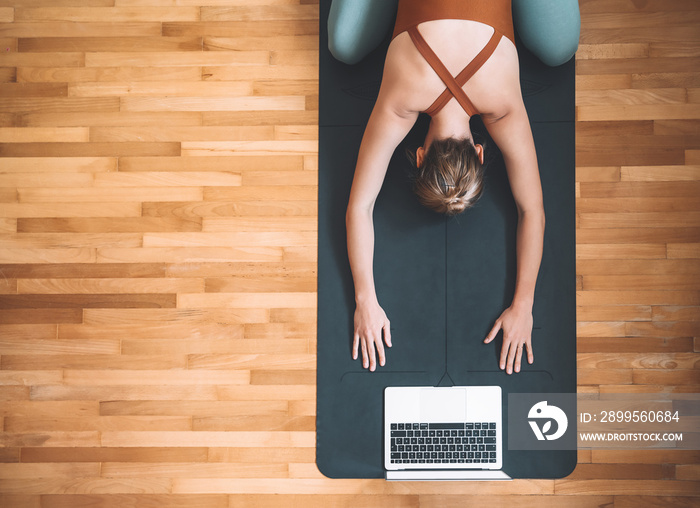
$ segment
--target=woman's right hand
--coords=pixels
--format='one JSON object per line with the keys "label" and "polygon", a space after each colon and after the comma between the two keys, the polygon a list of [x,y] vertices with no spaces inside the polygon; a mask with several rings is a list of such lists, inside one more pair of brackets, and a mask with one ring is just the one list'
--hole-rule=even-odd
{"label": "woman's right hand", "polygon": [[376,300],[369,303],[358,303],[355,310],[354,319],[353,359],[357,359],[360,348],[362,350],[363,366],[373,372],[376,368],[376,357],[378,356],[380,365],[384,367],[386,360],[384,345],[385,342],[387,347],[391,347],[390,323],[384,311]]}

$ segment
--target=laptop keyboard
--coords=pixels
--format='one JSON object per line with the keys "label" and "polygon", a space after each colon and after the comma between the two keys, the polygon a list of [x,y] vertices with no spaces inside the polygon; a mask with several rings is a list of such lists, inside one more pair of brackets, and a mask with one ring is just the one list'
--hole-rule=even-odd
{"label": "laptop keyboard", "polygon": [[390,428],[391,436],[391,463],[402,464],[440,463],[448,464],[496,463],[496,422],[472,422],[470,423],[392,423]]}

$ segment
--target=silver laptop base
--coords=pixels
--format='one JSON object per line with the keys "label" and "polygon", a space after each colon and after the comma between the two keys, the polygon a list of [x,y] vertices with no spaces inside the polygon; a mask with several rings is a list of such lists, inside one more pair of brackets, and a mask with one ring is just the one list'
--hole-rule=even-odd
{"label": "silver laptop base", "polygon": [[452,481],[473,480],[477,481],[512,480],[512,478],[502,471],[474,470],[412,470],[408,471],[386,471],[386,480],[391,481]]}

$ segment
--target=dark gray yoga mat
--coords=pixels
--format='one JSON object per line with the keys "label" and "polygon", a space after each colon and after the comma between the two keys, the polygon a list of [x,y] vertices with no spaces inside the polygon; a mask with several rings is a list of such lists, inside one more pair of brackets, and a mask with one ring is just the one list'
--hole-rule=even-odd
{"label": "dark gray yoga mat", "polygon": [[[508,393],[574,393],[576,389],[574,138],[574,62],[549,69],[520,47],[521,82],[537,148],[547,219],[544,252],[536,293],[533,337],[534,365],[523,364],[520,374],[507,375],[497,367],[502,336],[488,346],[481,343],[496,319],[510,303],[514,288],[516,211],[500,153],[477,118],[472,127],[485,141],[487,154],[486,191],[476,207],[456,217],[446,218],[422,207],[411,192],[405,148],[414,149],[422,143],[429,119],[422,117],[394,155],[375,208],[375,279],[379,301],[390,319],[394,347],[387,351],[387,365],[370,374],[351,358],[354,304],[354,293],[348,260],[344,217],[360,141],[379,87],[387,42],[360,63],[351,67],[335,61],[327,49],[326,22],[330,1],[321,0],[320,71],[317,432],[317,464],[322,473],[333,478],[375,478],[384,477],[382,432],[384,387],[407,385],[500,385],[503,390],[504,428],[506,430]],[[576,465],[576,451],[536,451],[508,450],[504,431],[504,471],[514,478],[556,478],[568,475]]]}

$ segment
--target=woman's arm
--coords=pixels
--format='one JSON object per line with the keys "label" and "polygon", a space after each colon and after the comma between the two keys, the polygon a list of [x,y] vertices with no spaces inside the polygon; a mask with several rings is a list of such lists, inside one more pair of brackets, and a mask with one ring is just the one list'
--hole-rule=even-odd
{"label": "woman's arm", "polygon": [[500,357],[500,369],[506,369],[507,373],[519,372],[523,350],[526,346],[528,363],[534,362],[531,340],[533,322],[532,313],[535,288],[542,255],[545,220],[541,185],[534,142],[525,108],[520,99],[505,117],[489,122],[485,120],[486,127],[503,154],[510,184],[518,212],[518,222],[516,246],[517,258],[517,269],[515,293],[511,306],[503,312],[486,338],[485,343],[492,342],[499,330],[503,330],[504,339]]}
{"label": "woman's arm", "polygon": [[375,202],[384,180],[389,162],[395,149],[414,124],[417,117],[415,113],[400,114],[392,108],[385,105],[380,98],[374,108],[366,127],[360,148],[346,215],[348,253],[355,289],[356,309],[354,319],[353,358],[357,359],[360,348],[363,356],[363,366],[371,371],[375,370],[377,353],[380,365],[385,365],[385,355],[382,337],[389,348],[392,347],[388,320],[377,299],[374,283],[373,270],[374,232],[372,216]]}

